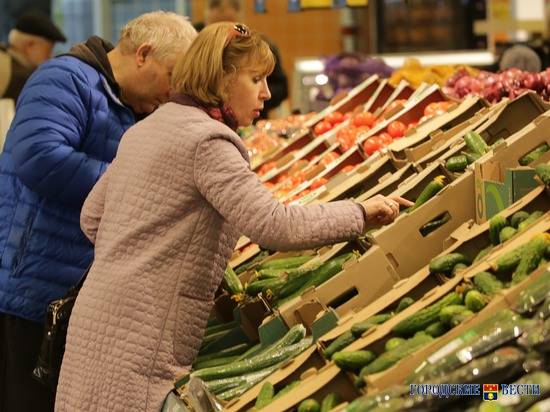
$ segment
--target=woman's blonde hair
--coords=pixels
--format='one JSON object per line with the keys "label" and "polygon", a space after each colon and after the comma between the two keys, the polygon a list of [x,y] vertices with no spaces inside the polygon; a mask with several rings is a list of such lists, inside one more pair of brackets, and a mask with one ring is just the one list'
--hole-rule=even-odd
{"label": "woman's blonde hair", "polygon": [[172,77],[172,88],[177,92],[190,95],[204,104],[213,105],[219,105],[224,99],[224,89],[226,80],[232,75],[245,68],[250,68],[256,70],[263,75],[271,74],[275,64],[275,59],[268,44],[258,32],[251,32],[248,36],[234,33],[235,23],[223,22],[209,25],[201,31],[185,55],[180,57],[175,66]]}
{"label": "woman's blonde hair", "polygon": [[186,17],[172,12],[158,11],[143,14],[130,21],[121,29],[119,42],[122,52],[126,54],[134,53],[142,44],[147,43],[151,44],[152,48],[151,50],[154,57],[161,61],[186,51],[198,34]]}

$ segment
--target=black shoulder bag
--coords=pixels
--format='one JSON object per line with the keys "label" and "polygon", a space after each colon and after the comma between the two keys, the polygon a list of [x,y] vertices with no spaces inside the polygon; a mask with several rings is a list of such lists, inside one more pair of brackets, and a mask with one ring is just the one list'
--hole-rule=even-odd
{"label": "black shoulder bag", "polygon": [[69,320],[76,299],[89,271],[89,267],[84,273],[82,277],[76,285],[71,288],[63,298],[52,301],[48,306],[46,312],[44,330],[40,351],[36,366],[32,373],[34,378],[55,392],[57,385],[62,361],[65,349],[66,338]]}

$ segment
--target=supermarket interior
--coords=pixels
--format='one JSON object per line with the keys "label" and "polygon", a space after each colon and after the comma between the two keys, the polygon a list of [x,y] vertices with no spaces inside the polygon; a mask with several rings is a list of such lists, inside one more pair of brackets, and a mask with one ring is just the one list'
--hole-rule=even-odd
{"label": "supermarket interior", "polygon": [[[326,412],[401,411],[537,412],[550,410],[550,0],[0,0],[0,165],[0,370],[0,410],[82,410]],[[123,38],[155,24],[139,16],[162,9],[187,28],[176,41],[187,44],[167,81],[139,74],[140,60],[156,59],[155,38],[126,53]],[[200,100],[213,90],[206,72],[218,70],[218,49],[223,77],[246,78],[249,68],[226,63],[232,44],[256,38],[267,51],[261,64],[270,68],[233,97],[234,83],[225,86],[219,100]],[[35,345],[20,357],[32,360],[25,370],[12,351],[17,342],[10,318],[33,324]],[[20,44],[38,39],[46,43],[51,56],[35,62]],[[200,48],[215,47],[204,41],[226,23],[223,44],[202,64]],[[24,392],[46,383],[50,386],[39,406],[22,407]],[[241,119],[248,89],[260,90],[252,122]],[[133,83],[151,83],[139,89],[121,76],[121,63],[137,66]],[[51,302],[71,302],[58,330]],[[135,110],[146,95],[155,102],[151,110]],[[41,336],[49,330],[60,334],[60,345]],[[171,120],[183,106],[179,123]],[[255,56],[240,59],[253,66]],[[166,83],[165,98],[157,91]]]}

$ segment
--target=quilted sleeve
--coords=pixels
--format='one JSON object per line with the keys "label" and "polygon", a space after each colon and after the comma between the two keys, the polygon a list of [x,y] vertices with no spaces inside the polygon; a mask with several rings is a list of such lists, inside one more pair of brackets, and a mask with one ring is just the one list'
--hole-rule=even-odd
{"label": "quilted sleeve", "polygon": [[86,199],[82,208],[80,218],[80,225],[83,232],[88,239],[94,244],[95,244],[96,237],[100,222],[103,215],[107,188],[108,184],[109,175],[108,170],[99,180]]}
{"label": "quilted sleeve", "polygon": [[277,201],[268,190],[264,188],[257,176],[252,172],[236,146],[230,141],[220,138],[213,138],[200,143],[195,154],[194,169],[195,182],[199,191],[225,219],[253,241],[268,249],[284,251],[310,248],[352,239],[362,234],[365,229],[365,220],[361,206],[350,201],[334,202],[320,205],[298,206],[286,206]]}
{"label": "quilted sleeve", "polygon": [[88,113],[91,108],[91,92],[84,76],[71,71],[67,67],[58,63],[54,65],[46,65],[37,70],[27,83],[19,99],[16,113],[10,133],[13,144],[12,152],[15,173],[25,185],[40,195],[50,199],[64,202],[74,206],[81,207],[87,195],[107,166],[105,162],[91,158],[79,150],[83,143],[83,136],[87,134]]}

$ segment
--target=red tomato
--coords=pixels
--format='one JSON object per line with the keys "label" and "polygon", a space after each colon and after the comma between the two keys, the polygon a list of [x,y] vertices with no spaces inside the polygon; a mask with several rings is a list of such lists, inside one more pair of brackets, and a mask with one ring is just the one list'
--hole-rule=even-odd
{"label": "red tomato", "polygon": [[369,128],[373,126],[376,120],[375,116],[372,113],[368,112],[364,112],[357,114],[353,119],[353,124],[357,127],[368,126]]}
{"label": "red tomato", "polygon": [[344,121],[344,115],[340,112],[336,111],[329,114],[325,117],[325,121],[329,122],[333,126]]}
{"label": "red tomato", "polygon": [[265,182],[264,185],[267,189],[272,189],[275,185],[273,183],[269,182]]}
{"label": "red tomato", "polygon": [[328,165],[339,157],[339,154],[333,151],[328,153],[321,159],[319,163],[324,166]]}
{"label": "red tomato", "polygon": [[424,116],[430,116],[434,114],[438,110],[440,106],[440,102],[432,102],[425,107],[424,112]]}
{"label": "red tomato", "polygon": [[379,135],[379,138],[382,143],[382,146],[386,146],[392,143],[393,139],[391,135],[385,132]]}
{"label": "red tomato", "polygon": [[322,177],[316,180],[311,183],[310,188],[312,190],[318,189],[319,187],[324,186],[327,182],[328,184],[328,179]]}
{"label": "red tomato", "polygon": [[345,113],[344,116],[344,120],[347,120],[353,117],[353,112],[351,111],[349,111]]}
{"label": "red tomato", "polygon": [[353,165],[348,165],[343,168],[342,169],[341,171],[345,173],[348,173],[352,171],[353,169],[354,171],[355,166]]}
{"label": "red tomato", "polygon": [[318,123],[317,123],[314,128],[314,132],[316,136],[319,136],[327,132],[332,129],[333,125],[330,123],[326,121],[322,121]]}
{"label": "red tomato", "polygon": [[371,155],[378,151],[381,147],[381,143],[380,139],[376,136],[373,136],[369,138],[363,143],[363,149],[366,155],[370,156]]}
{"label": "red tomato", "polygon": [[261,166],[257,174],[261,176],[265,174],[276,167],[276,162],[272,161],[273,162],[268,162]]}
{"label": "red tomato", "polygon": [[404,136],[407,126],[406,128],[405,124],[399,121],[394,121],[389,124],[387,128],[387,132],[389,133],[392,138],[399,138]]}

